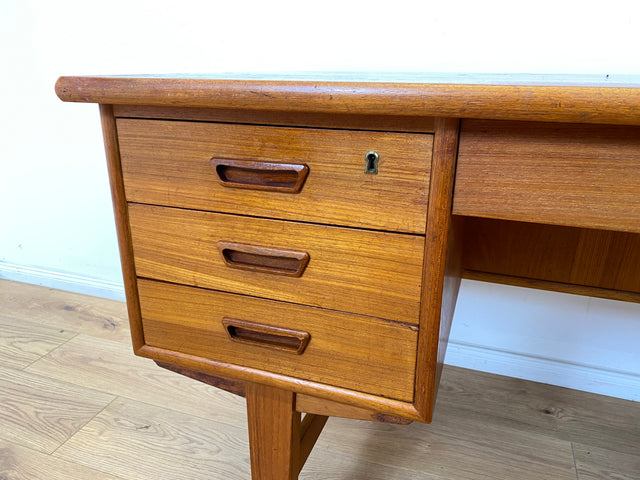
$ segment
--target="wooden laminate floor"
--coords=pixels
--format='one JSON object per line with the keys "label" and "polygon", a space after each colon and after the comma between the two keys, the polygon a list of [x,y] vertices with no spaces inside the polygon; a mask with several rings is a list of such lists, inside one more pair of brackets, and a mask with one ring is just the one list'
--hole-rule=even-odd
{"label": "wooden laminate floor", "polygon": [[[244,399],[161,369],[149,360],[134,357],[129,341],[124,303],[0,280],[0,480],[115,480],[150,480],[249,479],[250,471]],[[637,403],[447,366],[443,374],[434,423],[403,426],[330,418],[299,478],[303,479],[422,480],[500,479],[535,480],[640,479],[640,407]]]}

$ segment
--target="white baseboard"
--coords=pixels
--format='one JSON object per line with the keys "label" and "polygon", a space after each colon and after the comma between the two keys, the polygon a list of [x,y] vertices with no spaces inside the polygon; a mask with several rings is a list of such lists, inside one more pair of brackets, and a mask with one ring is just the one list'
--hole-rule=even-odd
{"label": "white baseboard", "polygon": [[18,265],[6,262],[0,262],[0,279],[3,279],[32,284],[89,295],[123,301],[125,300],[124,287],[121,282],[115,282],[59,271],[41,268]]}
{"label": "white baseboard", "polygon": [[626,372],[620,372],[589,366],[573,364],[550,359],[539,358],[506,351],[494,350],[489,348],[472,345],[450,342],[448,345],[445,360],[446,364],[470,369],[554,385],[619,398],[635,401],[640,401],[640,376]]}

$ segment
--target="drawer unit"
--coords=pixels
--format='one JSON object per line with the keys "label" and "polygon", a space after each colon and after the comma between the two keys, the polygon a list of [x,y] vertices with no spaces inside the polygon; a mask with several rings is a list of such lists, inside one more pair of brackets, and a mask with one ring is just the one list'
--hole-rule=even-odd
{"label": "drawer unit", "polygon": [[458,257],[459,222],[451,221],[451,199],[459,123],[457,119],[439,119],[408,112],[390,116],[357,113],[281,112],[151,105],[118,102],[114,105],[100,105],[134,350],[170,369],[207,378],[222,389],[230,381],[255,389],[269,388],[311,400],[306,405],[321,405],[338,415],[402,421],[430,421],[460,276]]}
{"label": "drawer unit", "polygon": [[[259,370],[364,392],[410,402],[413,398],[413,387],[417,338],[417,327],[363,316],[348,314],[190,287],[169,284],[142,279],[138,282],[145,340],[148,345]],[[307,345],[298,338],[303,337],[309,341]]]}
{"label": "drawer unit", "polygon": [[[348,312],[390,319],[418,325],[424,246],[424,237],[420,236],[343,228],[171,208],[133,204],[128,207],[137,275],[149,278]],[[263,253],[258,255],[241,255],[246,251]],[[307,261],[295,259],[296,254],[304,256]]]}
{"label": "drawer unit", "polygon": [[[419,134],[302,128],[290,128],[196,122],[126,119],[120,119],[116,122],[127,201],[292,220],[422,234],[425,230],[433,135]],[[377,174],[363,174],[367,163],[365,157],[371,150],[378,155]]]}
{"label": "drawer unit", "polygon": [[[212,375],[271,385],[384,413],[423,421],[430,418],[437,378],[445,350],[439,347],[439,321],[449,322],[457,284],[443,278],[458,278],[456,271],[444,272],[446,244],[454,238],[441,228],[448,220],[457,122],[446,123],[452,138],[426,133],[390,132],[192,121],[180,111],[165,110],[163,119],[112,118],[118,157],[114,184],[122,186],[117,195],[125,212],[125,267],[130,273],[130,306],[136,352],[165,364],[180,365]],[[452,289],[441,305],[438,300],[444,287]],[[439,169],[448,175],[437,174],[433,159],[439,153]]]}
{"label": "drawer unit", "polygon": [[[378,398],[409,405],[414,400],[428,199],[434,136],[430,134],[282,127],[168,120],[120,118],[116,120],[123,186],[127,204],[127,216],[144,348],[152,358],[177,355],[190,359],[206,370],[213,363],[267,380],[275,375],[291,386],[298,383]],[[365,156],[375,151],[377,165]]]}

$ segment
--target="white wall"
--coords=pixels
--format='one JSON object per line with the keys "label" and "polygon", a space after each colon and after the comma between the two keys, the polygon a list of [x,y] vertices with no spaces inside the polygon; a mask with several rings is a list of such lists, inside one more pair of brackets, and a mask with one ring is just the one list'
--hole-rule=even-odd
{"label": "white wall", "polygon": [[[523,3],[510,1],[395,2],[347,1],[154,1],[0,0],[0,88],[3,110],[0,139],[0,277],[122,298],[121,277],[96,105],[64,104],[55,97],[53,87],[59,75],[186,72],[344,70],[466,72],[640,74],[639,16],[633,1],[581,2],[541,1]],[[450,363],[640,400],[640,358],[633,340],[640,338],[640,307],[635,305],[470,282],[464,282],[447,359]]]}

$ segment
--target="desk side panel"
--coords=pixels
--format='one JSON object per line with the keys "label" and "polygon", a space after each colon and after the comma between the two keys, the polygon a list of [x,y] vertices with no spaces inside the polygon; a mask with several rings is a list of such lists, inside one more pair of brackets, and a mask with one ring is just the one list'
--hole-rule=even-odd
{"label": "desk side panel", "polygon": [[451,215],[452,196],[456,165],[456,157],[458,148],[459,120],[451,118],[436,119],[436,125],[433,150],[425,249],[425,258],[422,288],[422,294],[415,391],[415,408],[422,415],[421,422],[431,422],[439,381],[441,374],[461,277],[461,269],[460,265],[462,233],[462,219]]}
{"label": "desk side panel", "polygon": [[133,347],[136,352],[144,345],[144,338],[143,334],[134,260],[128,214],[128,208],[125,193],[116,123],[112,105],[104,105],[100,104],[100,112],[105,148],[116,226],[125,290]]}

